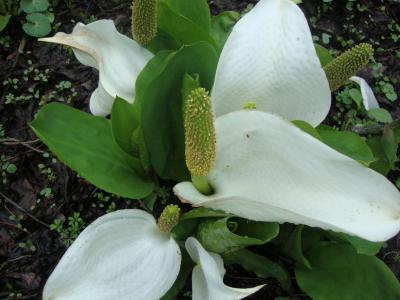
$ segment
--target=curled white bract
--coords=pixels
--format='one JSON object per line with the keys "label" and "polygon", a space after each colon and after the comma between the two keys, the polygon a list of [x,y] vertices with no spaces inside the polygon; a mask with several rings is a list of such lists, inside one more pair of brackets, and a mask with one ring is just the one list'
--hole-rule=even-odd
{"label": "curled white bract", "polygon": [[39,39],[40,41],[60,44],[72,47],[76,58],[83,64],[95,68],[99,71],[99,84],[97,89],[93,93],[90,99],[90,110],[95,115],[104,116],[110,113],[114,99],[118,96],[133,104],[135,93],[135,85],[136,79],[141,71],[147,63],[153,56],[153,54],[133,40],[119,33],[112,20],[100,20],[86,25],[78,23],[70,34],[60,32],[52,37]]}
{"label": "curled white bract", "polygon": [[247,288],[243,289],[226,286],[223,281],[223,278],[225,274],[225,268],[222,259],[218,254],[207,252],[195,238],[191,237],[186,240],[185,245],[186,248],[193,261],[197,263],[192,272],[192,300],[218,300],[222,299],[227,300],[236,300],[244,298],[260,290],[265,285],[261,285],[253,288]]}
{"label": "curled white bract", "polygon": [[357,83],[360,87],[361,92],[363,100],[363,104],[366,110],[370,110],[379,108],[379,105],[377,100],[372,89],[368,84],[366,80],[362,78],[357,76],[354,76],[350,78],[350,80]]}
{"label": "curled white bract", "polygon": [[315,126],[322,122],[328,113],[331,102],[331,94],[327,78],[316,53],[307,21],[299,7],[290,0],[262,0],[235,25],[224,47],[218,65],[212,95],[213,105],[217,117],[233,111],[242,109],[245,102],[254,102],[259,110],[265,111],[277,114],[288,120],[304,120]]}
{"label": "curled white bract", "polygon": [[43,295],[43,300],[76,300],[80,299],[91,300],[127,299],[159,300],[170,288],[176,279],[180,269],[181,257],[180,249],[174,239],[159,231],[153,216],[143,211],[135,209],[128,209],[114,212],[99,218],[85,229],[68,249],[49,278],[44,288]]}
{"label": "curled white bract", "polygon": [[174,187],[175,194],[183,201],[198,206],[203,206],[225,211],[250,220],[300,224],[343,232],[373,241],[384,241],[394,236],[400,229],[400,193],[394,185],[383,176],[329,147],[280,117],[266,112],[242,110],[230,113],[217,118],[215,125],[217,141],[217,157],[215,166],[208,176],[209,182],[216,193],[208,196],[203,195],[189,182],[180,183]]}

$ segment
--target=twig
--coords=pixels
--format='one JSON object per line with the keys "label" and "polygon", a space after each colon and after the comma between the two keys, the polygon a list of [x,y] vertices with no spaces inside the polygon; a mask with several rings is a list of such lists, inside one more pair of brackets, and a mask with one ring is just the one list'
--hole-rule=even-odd
{"label": "twig", "polygon": [[4,200],[12,205],[19,210],[24,213],[32,219],[38,223],[48,228],[50,227],[50,226],[37,218],[32,214],[14,201],[13,200],[9,198],[1,192],[0,191],[0,195]]}
{"label": "twig", "polygon": [[398,127],[400,127],[400,118],[399,118],[388,124],[384,125],[376,125],[376,124],[363,127],[361,126],[355,126],[351,127],[351,131],[361,135],[377,134],[383,132],[386,128],[390,129],[394,129]]}
{"label": "twig", "polygon": [[17,139],[13,138],[7,138],[3,139],[0,139],[0,144],[3,144],[9,146],[18,146],[20,145],[30,149],[36,152],[41,153],[45,153],[45,151],[39,149],[32,146],[32,144],[34,144],[38,142],[40,142],[40,140],[38,139],[30,141],[21,141]]}

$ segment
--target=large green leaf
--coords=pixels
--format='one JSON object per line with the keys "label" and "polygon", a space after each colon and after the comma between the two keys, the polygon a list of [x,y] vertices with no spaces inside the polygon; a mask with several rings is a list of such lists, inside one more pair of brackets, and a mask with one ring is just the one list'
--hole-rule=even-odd
{"label": "large green leaf", "polygon": [[201,244],[208,250],[217,253],[223,253],[249,246],[256,245],[261,245],[266,243],[276,237],[279,232],[279,225],[276,223],[272,223],[252,221],[239,218],[232,216],[220,219],[211,219],[204,221],[198,226],[197,237]]}
{"label": "large green leaf", "polygon": [[367,142],[374,155],[376,159],[376,161],[372,162],[370,166],[370,168],[384,175],[387,175],[394,165],[394,159],[397,157],[392,157],[388,158],[386,153],[389,151],[385,151],[384,144],[381,136],[373,136],[369,138],[368,138]]}
{"label": "large green leaf", "polygon": [[280,248],[283,254],[291,258],[297,262],[309,268],[311,267],[309,262],[303,254],[303,249],[302,234],[304,226],[302,225],[294,226],[285,226],[281,226],[282,236],[281,234],[278,238]]}
{"label": "large green leaf", "polygon": [[179,181],[190,179],[184,158],[184,137],[182,103],[182,85],[185,73],[199,75],[201,85],[209,91],[212,86],[218,58],[215,50],[208,43],[202,42],[194,45],[186,46],[174,52],[162,52],[154,57],[141,73],[136,84],[136,105],[140,105],[141,111],[141,124],[147,148],[149,152],[151,164],[159,176],[165,179],[171,179]]}
{"label": "large green leaf", "polygon": [[311,270],[299,264],[295,270],[297,282],[302,290],[315,300],[353,300],[357,299],[368,300],[395,300],[400,299],[400,286],[398,280],[386,265],[376,257],[359,254],[349,245],[332,243],[319,243],[306,254],[312,266]]}
{"label": "large green leaf", "polygon": [[353,159],[368,165],[375,160],[375,158],[370,148],[366,142],[362,138],[356,134],[352,132],[320,129],[319,128],[318,132],[321,137],[323,142],[334,149],[343,154],[348,156]]}
{"label": "large green leaf", "polygon": [[372,242],[355,236],[351,236],[343,233],[334,232],[330,232],[331,237],[332,237],[337,240],[342,241],[346,241],[352,245],[359,254],[372,255],[376,255],[380,250],[384,243],[385,242]]}
{"label": "large green leaf", "polygon": [[207,218],[219,218],[226,217],[230,214],[224,213],[226,212],[219,211],[204,207],[198,207],[200,208],[193,209],[186,213],[182,215],[178,224],[174,228],[172,233],[176,240],[183,241],[189,237],[195,234],[198,224],[203,220]]}
{"label": "large green leaf", "polygon": [[[161,37],[164,45],[171,45],[175,44],[167,39],[172,39],[178,47],[202,41],[205,41],[211,44],[216,49],[218,48],[216,43],[210,33],[209,28],[204,27],[203,21],[199,21],[199,18],[194,18],[192,13],[190,16],[192,19],[175,11],[168,2],[170,1],[158,1],[158,27],[161,33]],[[160,43],[158,35],[153,43]],[[188,4],[180,4],[180,6],[190,5]],[[154,50],[154,46],[150,45],[150,48]],[[171,2],[177,2],[176,0]]]}
{"label": "large green leaf", "polygon": [[114,141],[111,130],[110,121],[104,118],[93,116],[63,104],[57,103],[51,103],[42,108],[39,112],[36,118],[30,125],[36,134],[50,149],[59,159],[74,170],[81,176],[89,181],[96,186],[108,192],[124,197],[135,199],[143,198],[150,194],[153,189],[153,183],[139,175],[141,168],[139,161],[129,156],[118,147]]}
{"label": "large green leaf", "polygon": [[329,51],[329,50],[322,46],[316,43],[314,45],[316,50],[317,56],[318,56],[322,66],[325,66],[333,60],[333,57]]}
{"label": "large green leaf", "polygon": [[134,150],[133,146],[131,141],[134,130],[139,126],[139,116],[135,106],[129,103],[121,98],[117,97],[113,104],[111,116],[111,124],[113,136],[116,143],[127,153],[132,154]]}
{"label": "large green leaf", "polygon": [[321,141],[322,141],[322,139],[317,130],[310,124],[302,120],[293,120],[292,123],[303,131],[307,133],[317,139]]}
{"label": "large green leaf", "polygon": [[224,45],[231,32],[233,27],[240,17],[240,13],[233,11],[225,11],[216,16],[213,17],[211,23],[211,34],[217,44],[219,51],[222,51]]}
{"label": "large green leaf", "polygon": [[4,30],[4,29],[7,25],[8,24],[11,17],[11,15],[0,15],[0,32]]}
{"label": "large green leaf", "polygon": [[174,12],[190,20],[204,30],[208,32],[210,31],[211,23],[211,17],[209,8],[208,4],[206,0],[160,0],[161,2],[165,2]]}
{"label": "large green leaf", "polygon": [[254,272],[258,277],[263,278],[268,278],[272,277],[277,279],[285,290],[290,290],[290,278],[288,272],[278,264],[274,262],[263,256],[254,253],[248,250],[244,249],[239,250],[225,253],[223,256],[224,262],[227,264],[238,264],[242,266],[246,270]]}

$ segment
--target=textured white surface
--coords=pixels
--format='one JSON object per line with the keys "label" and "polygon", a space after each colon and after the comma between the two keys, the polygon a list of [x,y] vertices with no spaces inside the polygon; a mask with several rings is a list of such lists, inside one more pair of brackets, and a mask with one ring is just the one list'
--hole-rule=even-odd
{"label": "textured white surface", "polygon": [[328,82],[316,53],[307,21],[301,10],[290,0],[262,0],[235,25],[223,49],[218,65],[212,96],[215,111],[217,116],[243,108],[243,104],[248,101],[256,103],[257,109],[278,114],[289,120],[304,120],[313,125],[317,125],[323,121],[329,110],[331,102],[331,95]]}
{"label": "textured white surface", "polygon": [[160,232],[157,227],[153,216],[141,210],[132,209],[130,210],[120,210],[106,215],[98,219],[86,228],[77,238],[64,255],[46,283],[43,294],[43,300],[57,300],[61,299],[76,300],[103,300],[118,299],[125,300],[131,299],[156,300],[165,294],[173,284],[179,272],[181,260],[180,248],[172,238]]}
{"label": "textured white surface", "polygon": [[188,181],[174,186],[174,192],[183,201],[189,202],[196,206],[204,206],[229,212],[248,219],[263,221],[289,222],[323,228],[355,235],[371,241],[381,241],[389,239],[400,230],[400,194],[396,187],[383,176],[334,150],[281,118],[268,113],[257,111],[237,111],[225,115],[216,119],[217,147],[217,158],[215,167],[209,176],[209,182],[216,192],[209,196],[201,195]]}
{"label": "textured white surface", "polygon": [[212,253],[208,253],[196,239],[191,237],[186,240],[185,245],[186,248],[193,261],[197,263],[192,272],[192,300],[235,300],[244,298],[256,292],[264,286],[263,285],[252,288],[242,289],[229,287],[224,284],[223,279],[225,272],[222,259],[218,254]]}
{"label": "textured white surface", "polygon": [[90,108],[93,114],[103,116],[109,114],[115,97],[119,96],[131,103],[134,101],[135,89],[135,82],[137,77],[145,65],[153,56],[153,54],[132,40],[117,31],[114,24],[111,20],[101,20],[85,25],[79,23],[75,26],[71,34],[58,33],[53,37],[40,39],[40,41],[62,44],[72,47],[77,58],[82,64],[99,69],[99,86],[95,93],[91,98]]}
{"label": "textured white surface", "polygon": [[368,84],[365,79],[362,78],[357,76],[354,76],[349,79],[360,85],[360,88],[363,100],[363,104],[366,110],[376,109],[380,107],[377,100],[372,89]]}

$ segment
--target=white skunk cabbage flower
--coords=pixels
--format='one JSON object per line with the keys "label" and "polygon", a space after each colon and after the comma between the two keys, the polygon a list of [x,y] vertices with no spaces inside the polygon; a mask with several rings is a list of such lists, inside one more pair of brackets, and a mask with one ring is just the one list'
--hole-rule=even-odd
{"label": "white skunk cabbage flower", "polygon": [[217,146],[217,157],[215,166],[208,176],[208,180],[215,193],[211,195],[203,195],[189,182],[178,183],[174,188],[175,194],[184,202],[188,202],[196,206],[203,206],[228,212],[244,218],[259,221],[302,224],[345,233],[358,236],[371,241],[384,241],[394,236],[400,229],[400,194],[396,187],[383,176],[329,147],[282,118],[272,114],[255,110],[243,110],[230,113],[217,118],[215,123]]}
{"label": "white skunk cabbage flower", "polygon": [[[235,214],[241,217],[258,221],[301,224],[350,234],[372,241],[384,241],[394,236],[400,229],[400,194],[396,187],[383,176],[331,148],[299,129],[288,121],[295,119],[304,120],[316,126],[325,118],[330,106],[330,88],[314,49],[309,28],[301,10],[291,0],[262,0],[236,24],[223,50],[218,67],[212,95],[217,116],[215,123],[217,149],[215,165],[207,177],[214,194],[202,195],[191,182],[181,182],[174,187],[175,194],[184,202],[188,202],[196,206],[203,206]],[[258,110],[241,110],[250,100]],[[374,107],[373,100],[368,100],[368,108]],[[364,97],[368,91],[361,81]]]}
{"label": "white skunk cabbage flower", "polygon": [[224,284],[223,278],[226,271],[221,256],[215,253],[207,252],[195,238],[189,237],[184,244],[193,261],[197,263],[192,272],[192,299],[195,300],[220,300],[218,299],[231,300],[242,299],[256,292],[266,285],[263,285],[252,288],[242,289],[229,287]]}
{"label": "white skunk cabbage flower", "polygon": [[[176,241],[168,234],[160,231],[153,216],[141,210],[135,209],[127,209],[113,212],[101,217],[87,227],[67,250],[46,283],[43,293],[43,300],[108,300],[113,299],[128,300],[132,299],[141,300],[158,300],[171,288],[179,273],[181,261],[181,251]],[[194,256],[204,271],[201,278],[193,278],[193,287],[203,286],[205,280],[212,288],[208,291],[209,298],[200,299],[220,299],[218,295],[228,295],[224,299],[240,299],[236,295],[246,296],[260,288],[237,290],[237,294],[225,293],[225,289],[231,289],[221,285],[222,279],[215,267],[215,262],[202,246],[192,237],[187,243],[191,251],[201,252],[201,257]],[[219,286],[222,290],[218,290]]]}
{"label": "white skunk cabbage flower", "polygon": [[147,63],[154,55],[146,49],[142,47],[135,41],[119,33],[112,20],[100,20],[86,25],[79,23],[75,26],[71,34],[67,34],[60,32],[53,37],[39,39],[40,41],[60,44],[72,47],[76,58],[83,64],[95,68],[99,71],[99,84],[97,89],[92,93],[90,101],[90,110],[94,115],[101,116],[105,116],[110,113],[114,99],[118,96],[133,104],[135,92],[135,81],[141,71]]}
{"label": "white skunk cabbage flower", "polygon": [[362,78],[357,76],[351,76],[350,80],[357,83],[360,87],[362,97],[364,106],[367,111],[370,110],[379,108],[379,105],[377,100],[372,89],[368,84],[365,79]]}
{"label": "white skunk cabbage flower", "polygon": [[128,299],[141,299],[145,300],[158,299],[164,295],[173,284],[179,272],[181,260],[180,248],[172,237],[159,231],[155,219],[149,214],[141,210],[129,209],[114,212],[101,217],[88,226],[78,237],[68,249],[49,278],[44,288],[43,295],[43,300],[79,299],[91,300]]}
{"label": "white skunk cabbage flower", "polygon": [[290,121],[301,119],[315,126],[324,120],[329,111],[331,103],[331,95],[329,83],[318,57],[312,40],[312,36],[305,17],[300,8],[290,0],[262,0],[235,25],[224,47],[219,60],[212,95],[212,99],[216,116],[242,109],[244,102],[249,101],[254,102],[259,110],[275,113]]}

